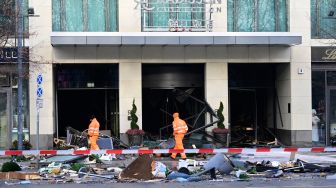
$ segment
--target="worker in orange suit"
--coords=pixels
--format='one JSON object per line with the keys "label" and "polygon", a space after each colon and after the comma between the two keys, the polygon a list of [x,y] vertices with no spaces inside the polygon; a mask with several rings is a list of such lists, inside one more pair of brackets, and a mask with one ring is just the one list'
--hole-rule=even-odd
{"label": "worker in orange suit", "polygon": [[97,145],[97,141],[99,134],[99,129],[100,125],[96,118],[94,117],[96,116],[91,116],[90,121],[92,122],[89,125],[88,132],[89,138],[91,145],[90,149],[93,150],[99,150],[99,146]]}
{"label": "worker in orange suit", "polygon": [[[173,133],[175,140],[175,145],[174,149],[184,149],[182,140],[183,140],[184,137],[188,130],[188,127],[185,121],[179,118],[179,113],[175,112],[173,115],[174,121],[172,122],[173,126]],[[177,154],[178,153],[172,153],[171,158],[175,159]],[[181,157],[182,159],[186,159],[186,155],[183,153],[181,153]]]}

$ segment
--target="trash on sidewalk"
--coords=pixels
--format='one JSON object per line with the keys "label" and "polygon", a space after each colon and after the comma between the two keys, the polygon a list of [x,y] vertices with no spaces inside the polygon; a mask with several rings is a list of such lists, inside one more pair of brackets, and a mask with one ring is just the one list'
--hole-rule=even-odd
{"label": "trash on sidewalk", "polygon": [[241,180],[245,180],[249,179],[249,176],[248,176],[246,171],[240,170],[239,170],[235,172],[235,176]]}
{"label": "trash on sidewalk", "polygon": [[278,178],[284,175],[284,172],[281,170],[269,170],[265,171],[265,177],[268,178]]}
{"label": "trash on sidewalk", "polygon": [[57,162],[54,162],[50,163],[47,167],[41,168],[39,169],[39,173],[42,174],[48,173],[51,174],[59,174],[61,172],[62,164],[62,163]]}
{"label": "trash on sidewalk", "polygon": [[16,182],[11,183],[6,181],[5,180],[5,185],[24,185],[31,184],[31,181],[27,180],[24,181]]}
{"label": "trash on sidewalk", "polygon": [[58,156],[53,156],[40,160],[40,163],[48,164],[54,162],[67,163],[71,163],[87,158],[87,156],[83,155],[56,155]]}
{"label": "trash on sidewalk", "polygon": [[39,173],[31,172],[0,172],[0,179],[5,180],[11,180],[15,179],[26,180],[36,180],[41,179],[41,175],[40,177]]}
{"label": "trash on sidewalk", "polygon": [[95,177],[103,178],[108,179],[114,179],[116,178],[112,175],[101,175],[89,173],[90,169],[86,167],[83,167],[79,169],[78,173],[78,177],[81,178],[88,176]]}
{"label": "trash on sidewalk", "polygon": [[233,167],[232,163],[229,158],[225,156],[225,155],[221,153],[218,153],[214,156],[203,166],[205,170],[209,170],[213,168],[214,168],[220,172],[220,173],[225,174],[230,174],[231,171],[233,171]]}
{"label": "trash on sidewalk", "polygon": [[190,177],[191,176],[187,174],[174,171],[172,172],[171,173],[167,175],[167,180],[173,180],[179,178],[184,178],[186,179]]}
{"label": "trash on sidewalk", "polygon": [[115,159],[116,159],[116,155],[114,154],[103,154],[98,158],[102,161],[111,161]]}
{"label": "trash on sidewalk", "polygon": [[145,180],[149,180],[154,178],[153,174],[152,173],[152,169],[151,165],[153,161],[153,159],[148,155],[141,155],[136,159],[123,170],[120,174],[120,179],[130,179]]}
{"label": "trash on sidewalk", "polygon": [[152,172],[153,176],[160,178],[165,178],[169,171],[169,170],[163,163],[155,161],[154,160],[151,164]]}

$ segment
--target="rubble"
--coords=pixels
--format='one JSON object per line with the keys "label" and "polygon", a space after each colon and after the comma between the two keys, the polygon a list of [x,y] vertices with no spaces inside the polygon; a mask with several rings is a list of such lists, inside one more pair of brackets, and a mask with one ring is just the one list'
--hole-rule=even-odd
{"label": "rubble", "polygon": [[219,153],[213,157],[204,165],[204,169],[207,170],[214,168],[220,172],[220,173],[225,174],[230,174],[230,173],[233,169],[233,165],[229,158],[224,155],[225,154]]}
{"label": "rubble", "polygon": [[120,178],[123,179],[129,179],[146,180],[150,180],[154,178],[153,174],[152,173],[152,167],[151,167],[153,160],[149,155],[140,155],[137,159],[132,162],[129,166],[120,173]]}
{"label": "rubble", "polygon": [[41,179],[41,175],[40,177],[39,173],[29,172],[0,172],[0,179],[5,180],[14,180],[12,179],[21,180],[37,180]]}
{"label": "rubble", "polygon": [[[190,154],[186,160],[173,161],[169,159],[169,154],[155,155],[121,155],[109,154],[91,155],[43,156],[40,161],[41,169],[29,169],[27,163],[33,163],[33,161],[22,161],[24,172],[0,173],[0,179],[9,180],[5,184],[11,185],[26,184],[34,183],[33,179],[50,183],[79,183],[102,182],[155,182],[166,181],[185,182],[208,181],[248,181],[254,179],[260,179],[270,181],[273,177],[281,180],[305,178],[314,178],[336,179],[336,175],[331,173],[336,173],[336,165],[331,163],[311,163],[300,159],[285,161],[278,160],[278,158],[263,158],[263,160],[255,160],[255,155],[251,154],[244,157],[240,154],[225,155],[221,153],[213,155],[204,154],[200,155],[194,154]],[[61,145],[68,146],[73,149],[82,149],[86,151],[87,147],[80,147],[84,138],[77,138],[84,133],[77,132],[68,135],[67,141],[59,140],[54,140]],[[124,147],[126,146],[112,137],[103,136],[98,143],[102,149],[110,149]],[[174,139],[152,142],[140,149],[158,148],[165,149],[171,148],[174,143]],[[139,149],[138,147],[128,147],[128,149]],[[35,170],[37,172],[26,172]],[[28,181],[17,181],[19,180],[30,180]],[[250,159],[255,162],[249,162]]]}

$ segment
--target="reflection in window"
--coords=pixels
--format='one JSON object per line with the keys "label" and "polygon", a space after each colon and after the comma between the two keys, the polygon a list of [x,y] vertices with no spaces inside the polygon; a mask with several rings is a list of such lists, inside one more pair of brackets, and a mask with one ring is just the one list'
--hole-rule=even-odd
{"label": "reflection in window", "polygon": [[312,38],[334,38],[336,37],[335,32],[336,34],[336,0],[311,0],[311,28]]}
{"label": "reflection in window", "polygon": [[312,109],[314,109],[319,120],[317,124],[318,134],[317,138],[318,142],[318,143],[315,144],[325,144],[326,138],[326,112],[325,91],[325,72],[323,71],[313,71],[312,74]]}
{"label": "reflection in window", "polygon": [[[23,99],[22,97],[23,103],[22,115],[23,125],[23,136],[25,140],[29,140],[29,108],[28,83],[28,79],[24,78],[23,81],[22,93]],[[18,134],[17,136],[18,126],[18,99],[18,78],[16,75],[13,79],[12,84],[12,98],[13,98],[12,102],[13,116],[12,120],[13,124],[12,131],[12,141],[17,140]]]}
{"label": "reflection in window", "polygon": [[98,32],[102,32],[117,31],[117,0],[52,0],[52,11],[53,27],[53,31],[59,31],[80,32],[87,31]]}
{"label": "reflection in window", "polygon": [[231,32],[284,32],[288,30],[287,21],[287,0],[228,0],[228,31]]}
{"label": "reflection in window", "polygon": [[[5,35],[3,34],[7,35],[5,36],[14,35],[16,31],[16,14],[15,9],[16,11],[15,2],[17,1],[13,0],[0,0],[0,6],[1,4],[0,11],[0,35]],[[24,31],[28,31],[29,25],[28,20],[28,0],[23,0],[23,9],[24,23],[23,27]]]}

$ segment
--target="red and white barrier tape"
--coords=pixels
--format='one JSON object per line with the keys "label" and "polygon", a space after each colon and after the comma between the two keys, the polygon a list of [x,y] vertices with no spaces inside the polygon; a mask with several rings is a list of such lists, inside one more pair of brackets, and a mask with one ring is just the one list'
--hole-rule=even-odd
{"label": "red and white barrier tape", "polygon": [[206,149],[208,148],[200,149],[186,149],[182,150],[174,149],[133,149],[117,150],[119,149],[111,150],[0,150],[0,156],[23,155],[80,155],[101,154],[156,154],[179,153],[184,153],[205,154],[228,153],[240,153],[244,154],[265,153],[269,153],[292,152],[303,152],[307,153],[312,152],[318,153],[327,152],[336,152],[336,147],[322,147],[320,148],[234,148],[212,149]]}

